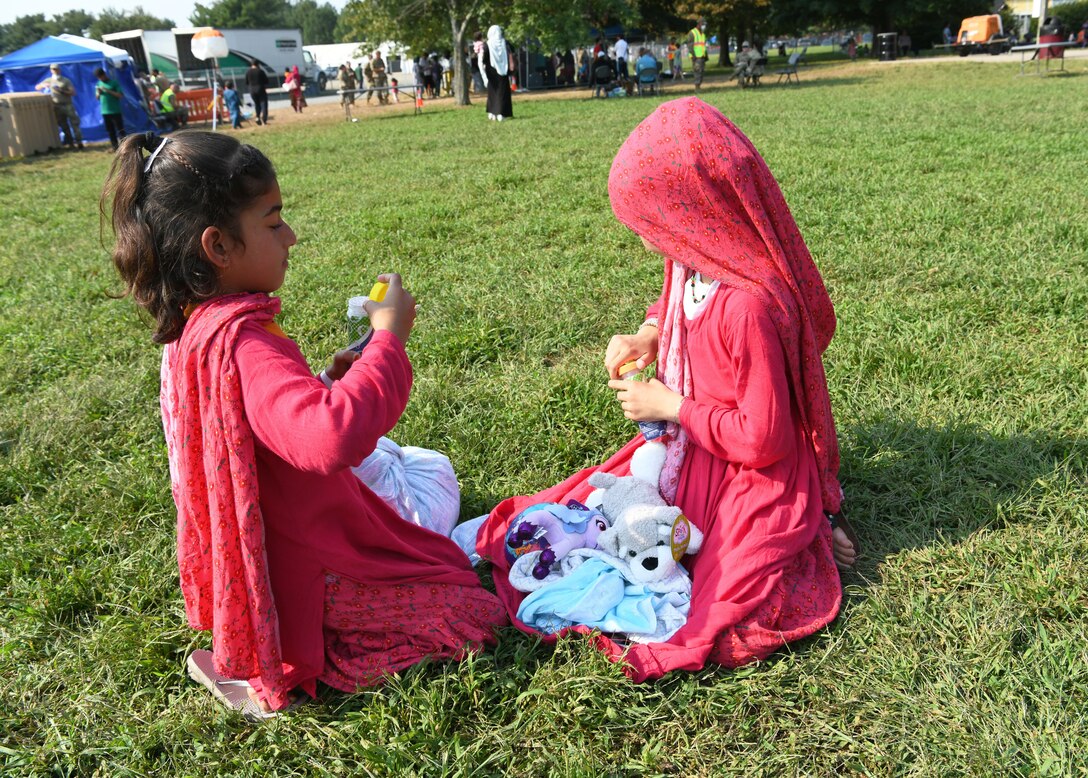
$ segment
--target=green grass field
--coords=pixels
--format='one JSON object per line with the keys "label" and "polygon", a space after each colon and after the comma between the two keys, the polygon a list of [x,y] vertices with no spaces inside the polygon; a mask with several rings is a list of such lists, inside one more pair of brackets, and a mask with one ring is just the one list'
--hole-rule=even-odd
{"label": "green grass field", "polygon": [[[710,88],[702,94],[747,132],[775,172],[837,305],[839,331],[825,358],[841,440],[846,503],[865,545],[858,571],[846,575],[843,614],[829,630],[740,672],[711,669],[634,686],[579,638],[549,648],[511,629],[496,649],[458,665],[421,666],[354,697],[325,690],[319,703],[259,727],[221,710],[183,671],[186,654],[211,639],[186,627],[174,556],[174,519],[157,405],[159,352],[132,303],[112,296],[119,288],[98,232],[97,199],[111,156],[101,150],[0,164],[0,603],[0,773],[16,775],[828,775],[1068,775],[1088,770],[1088,326],[1087,69],[1074,60],[1066,77],[1019,78],[1017,65],[963,63],[806,69],[800,87]],[[606,174],[619,144],[657,100],[516,100],[514,121],[489,124],[482,108],[382,115],[353,125],[328,120],[245,132],[278,166],[288,219],[300,237],[284,289],[282,323],[318,370],[340,344],[344,301],[388,268],[401,271],[422,306],[409,351],[417,372],[413,397],[393,438],[449,453],[462,481],[464,519],[483,512],[504,496],[535,491],[605,457],[633,434],[608,392],[601,363],[609,335],[632,328],[659,289],[660,265],[609,213]]]}

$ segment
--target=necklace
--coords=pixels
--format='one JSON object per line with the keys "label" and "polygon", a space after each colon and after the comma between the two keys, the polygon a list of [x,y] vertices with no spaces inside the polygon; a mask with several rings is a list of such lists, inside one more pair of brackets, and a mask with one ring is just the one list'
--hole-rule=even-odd
{"label": "necklace", "polygon": [[701,295],[697,295],[696,284],[696,280],[697,276],[701,280],[701,273],[696,273],[691,276],[690,283],[692,303],[698,304],[705,300],[709,290],[709,285]]}

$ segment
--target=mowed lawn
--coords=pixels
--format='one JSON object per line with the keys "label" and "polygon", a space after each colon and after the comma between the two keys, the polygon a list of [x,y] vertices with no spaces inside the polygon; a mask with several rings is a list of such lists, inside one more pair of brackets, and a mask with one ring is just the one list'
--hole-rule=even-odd
{"label": "mowed lawn", "polygon": [[[1064,775],[1088,769],[1088,184],[1088,69],[1074,60],[1065,77],[1021,78],[1017,66],[980,61],[803,69],[801,87],[709,88],[702,94],[750,135],[776,174],[836,303],[840,328],[825,358],[840,436],[846,504],[865,546],[859,569],[846,575],[843,614],[827,631],[742,671],[710,669],[635,686],[579,638],[550,647],[509,629],[497,648],[463,663],[420,666],[353,697],[324,690],[318,703],[259,727],[228,714],[184,675],[185,657],[211,639],[186,627],[174,556],[174,516],[158,410],[159,349],[130,301],[122,299],[98,228],[97,199],[111,156],[102,150],[0,164],[0,773],[18,775],[533,775]],[[514,121],[489,124],[482,109],[367,114],[356,126],[319,117],[240,132],[278,165],[287,218],[300,237],[284,289],[282,323],[318,371],[343,340],[344,301],[387,269],[402,272],[421,306],[409,352],[417,372],[412,399],[392,438],[448,452],[463,485],[463,519],[483,513],[505,495],[534,492],[606,457],[633,434],[606,387],[602,353],[612,333],[630,331],[659,290],[661,266],[610,214],[606,184],[611,158],[627,134],[659,100],[516,100]]]}

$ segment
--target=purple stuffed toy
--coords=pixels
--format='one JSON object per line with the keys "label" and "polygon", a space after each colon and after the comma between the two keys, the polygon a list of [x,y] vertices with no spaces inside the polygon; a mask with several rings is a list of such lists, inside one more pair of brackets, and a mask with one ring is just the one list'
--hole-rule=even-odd
{"label": "purple stuffed toy", "polygon": [[517,515],[511,522],[506,537],[505,550],[508,563],[513,564],[516,559],[527,554],[535,554],[536,558],[532,568],[532,577],[542,581],[571,550],[579,548],[596,548],[599,535],[610,526],[601,511],[589,508],[574,500],[570,500],[566,505],[555,503],[540,503],[529,506]]}

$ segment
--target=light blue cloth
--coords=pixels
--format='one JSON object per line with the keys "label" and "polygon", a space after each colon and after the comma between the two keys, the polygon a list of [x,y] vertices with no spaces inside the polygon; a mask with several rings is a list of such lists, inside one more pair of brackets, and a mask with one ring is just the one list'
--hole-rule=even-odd
{"label": "light blue cloth", "polygon": [[564,628],[577,624],[611,633],[622,633],[635,640],[660,642],[666,640],[686,621],[691,592],[656,592],[641,584],[630,583],[619,569],[601,557],[591,557],[564,576],[529,594],[521,604],[517,616],[524,623],[546,634],[552,634]]}
{"label": "light blue cloth", "polygon": [[456,525],[452,531],[450,537],[468,557],[471,565],[476,566],[482,559],[476,551],[476,543],[479,530],[488,517],[486,514]]}

